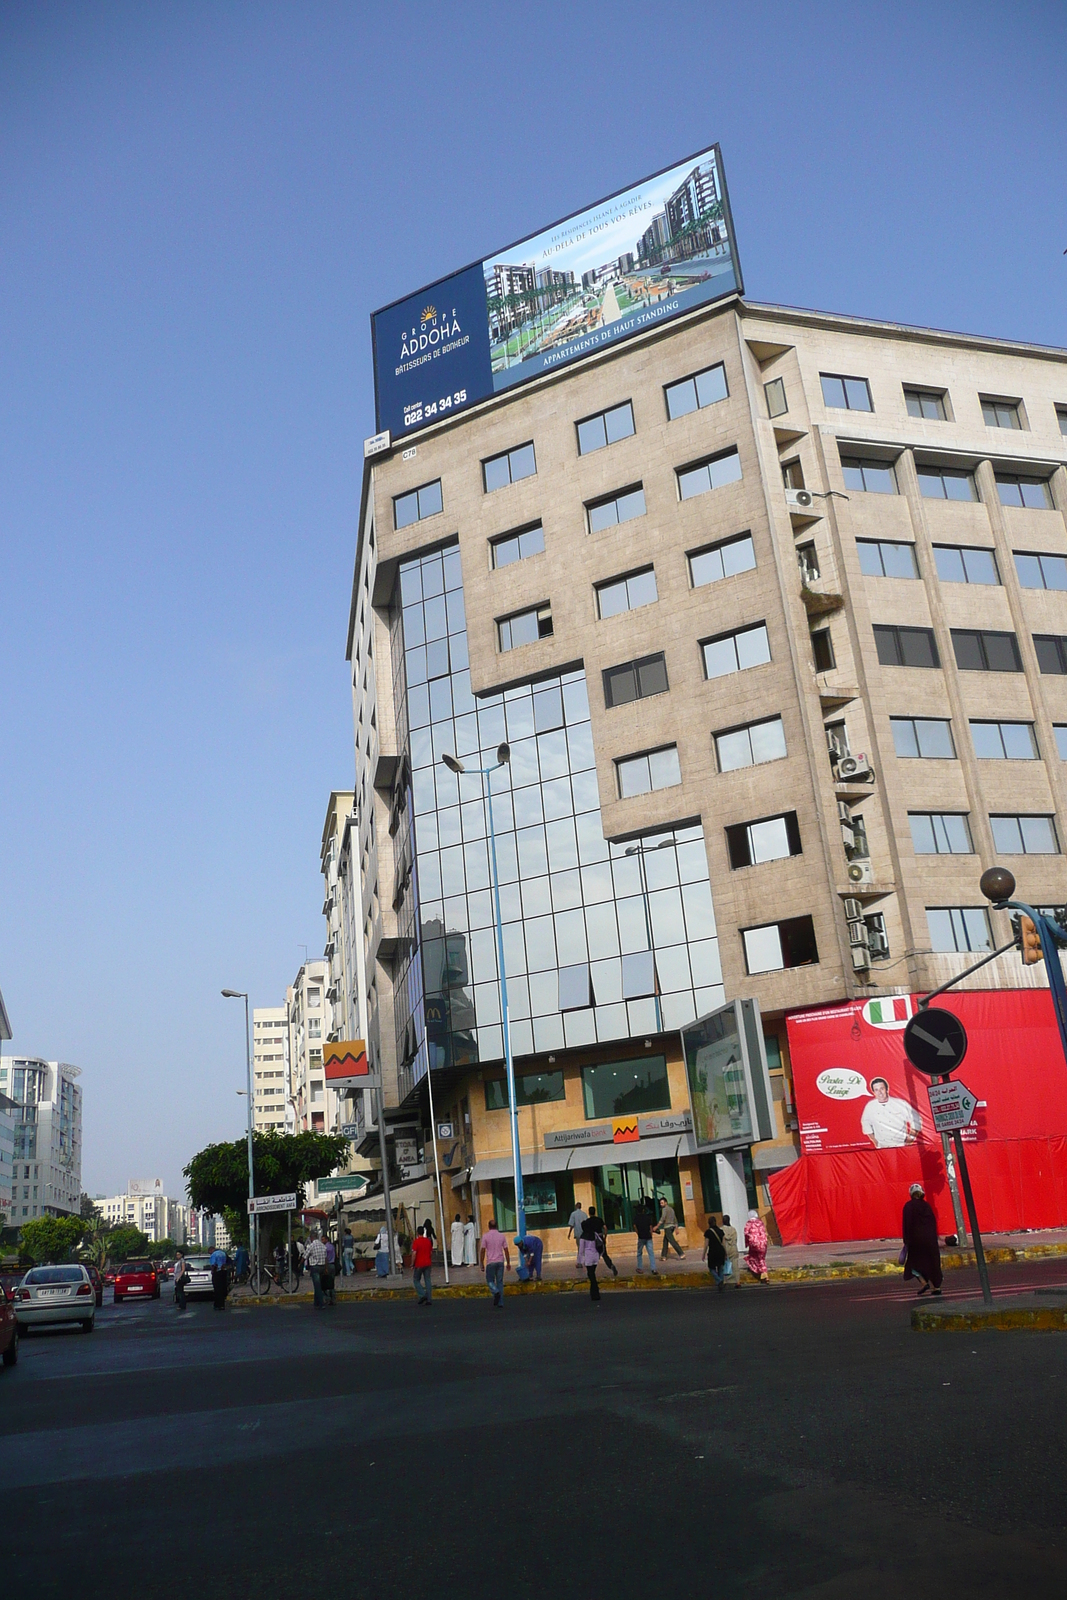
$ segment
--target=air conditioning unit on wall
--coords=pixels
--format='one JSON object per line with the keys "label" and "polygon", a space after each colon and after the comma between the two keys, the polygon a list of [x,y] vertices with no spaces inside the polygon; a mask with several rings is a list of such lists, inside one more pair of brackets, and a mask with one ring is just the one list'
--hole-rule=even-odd
{"label": "air conditioning unit on wall", "polygon": [[785,491],[787,506],[790,512],[810,512],[815,510],[813,493],[806,489],[788,489]]}
{"label": "air conditioning unit on wall", "polygon": [[837,764],[837,781],[869,781],[873,779],[874,774],[865,754],[854,756],[847,755],[840,758]]}
{"label": "air conditioning unit on wall", "polygon": [[870,954],[866,946],[852,946],[852,964],[855,971],[860,971],[867,970],[870,965]]}
{"label": "air conditioning unit on wall", "polygon": [[852,861],[849,865],[847,874],[850,883],[858,887],[873,885],[874,878],[872,865],[869,859],[862,858]]}

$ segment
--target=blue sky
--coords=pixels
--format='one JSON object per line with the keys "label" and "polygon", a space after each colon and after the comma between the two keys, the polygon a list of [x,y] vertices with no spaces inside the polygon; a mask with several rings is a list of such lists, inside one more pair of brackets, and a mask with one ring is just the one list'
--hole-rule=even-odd
{"label": "blue sky", "polygon": [[249,988],[256,1004],[277,1004],[304,954],[323,944],[318,848],[329,790],[352,784],[351,704],[344,648],[363,442],[374,431],[368,312],[714,141],[721,142],[747,290],[751,297],[1067,345],[1063,132],[1067,15],[1059,3],[680,6],[350,5],[8,3],[0,11],[0,536],[3,542],[0,982],[15,1029],[14,1049],[79,1063],[86,1099],[85,1187],[115,1193],[130,1176],[160,1175],[177,1194],[181,1166],[203,1143],[242,1132],[243,1021],[220,987]]}

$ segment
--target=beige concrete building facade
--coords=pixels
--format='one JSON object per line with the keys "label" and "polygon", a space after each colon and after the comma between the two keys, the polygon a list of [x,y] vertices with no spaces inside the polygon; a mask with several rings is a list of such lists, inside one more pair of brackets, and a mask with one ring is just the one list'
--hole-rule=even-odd
{"label": "beige concrete building facade", "polygon": [[[497,1205],[500,1149],[483,1089],[503,1063],[480,778],[450,774],[440,756],[454,752],[468,769],[495,764],[496,729],[514,753],[492,782],[504,848],[505,954],[517,1074],[530,1079],[529,1157],[535,1175],[550,1133],[605,1114],[593,1067],[624,1063],[635,1076],[619,1110],[657,1118],[688,1111],[676,1029],[728,998],[759,999],[776,1097],[778,1138],[742,1154],[748,1197],[767,1207],[766,1174],[794,1159],[796,1143],[784,1023],[788,1011],[844,998],[931,989],[1010,935],[1005,916],[985,910],[977,879],[996,860],[1015,871],[1021,897],[1046,906],[1067,901],[1063,845],[1067,823],[1067,351],[743,302],[735,298],[496,397],[366,462],[349,637],[357,737],[351,834],[360,959],[349,964],[389,1103],[417,1113],[430,1140],[426,1077],[434,1073],[439,1144],[464,1202]],[[718,1204],[708,1160],[678,1131],[671,1184],[692,1229]],[[1009,954],[970,982],[1014,988],[1045,981]],[[659,1090],[633,1065],[647,1053],[665,1062]],[[603,1197],[607,1179],[576,1177]]]}
{"label": "beige concrete building facade", "polygon": [[253,1124],[256,1131],[273,1132],[286,1132],[287,1113],[291,1115],[289,1104],[289,1046],[288,1007],[257,1007],[253,1009]]}

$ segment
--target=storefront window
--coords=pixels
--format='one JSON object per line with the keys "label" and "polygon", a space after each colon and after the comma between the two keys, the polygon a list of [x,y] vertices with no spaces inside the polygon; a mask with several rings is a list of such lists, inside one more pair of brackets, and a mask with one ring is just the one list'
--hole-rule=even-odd
{"label": "storefront window", "polygon": [[[709,1213],[722,1213],[723,1209],[719,1184],[715,1152],[710,1152],[699,1155],[699,1164],[704,1210]],[[741,1151],[743,1171],[749,1208],[759,1209],[759,1201],[750,1150],[746,1149]],[[740,1221],[735,1216],[734,1221],[741,1232]]]}
{"label": "storefront window", "polygon": [[[565,1227],[574,1208],[573,1177],[568,1173],[523,1176],[527,1228],[533,1232],[556,1227]],[[496,1225],[507,1235],[513,1236],[516,1225],[514,1179],[502,1178],[492,1182],[492,1193]]]}
{"label": "storefront window", "polygon": [[602,1063],[581,1069],[586,1118],[590,1120],[669,1109],[671,1104],[665,1056],[647,1056],[635,1060]]}
{"label": "storefront window", "polygon": [[[566,1095],[563,1070],[551,1071],[517,1075],[516,1084],[517,1102],[519,1106],[566,1100]],[[507,1081],[505,1077],[485,1080],[486,1110],[508,1109]]]}
{"label": "storefront window", "polygon": [[666,1199],[681,1222],[683,1214],[678,1163],[674,1157],[647,1162],[637,1162],[599,1168],[594,1175],[597,1209],[604,1218],[609,1232],[633,1232],[633,1212],[642,1198],[648,1201],[654,1215],[658,1217],[660,1198]]}

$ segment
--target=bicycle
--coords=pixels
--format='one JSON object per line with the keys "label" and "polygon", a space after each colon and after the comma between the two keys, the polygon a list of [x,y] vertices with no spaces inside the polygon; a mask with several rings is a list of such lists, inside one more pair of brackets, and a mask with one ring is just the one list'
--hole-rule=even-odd
{"label": "bicycle", "polygon": [[257,1295],[269,1295],[272,1283],[282,1294],[292,1294],[297,1292],[298,1284],[293,1272],[291,1263],[287,1263],[280,1276],[275,1265],[271,1262],[265,1262],[255,1267],[250,1278],[251,1290]]}

